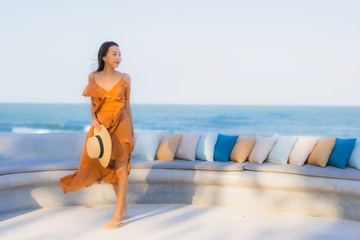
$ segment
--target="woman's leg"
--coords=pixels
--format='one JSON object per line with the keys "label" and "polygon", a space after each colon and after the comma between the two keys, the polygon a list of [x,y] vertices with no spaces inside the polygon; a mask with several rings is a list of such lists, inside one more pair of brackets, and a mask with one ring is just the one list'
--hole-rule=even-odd
{"label": "woman's leg", "polygon": [[117,184],[112,184],[113,186],[114,191],[117,197],[118,195],[118,184],[116,183]]}
{"label": "woman's leg", "polygon": [[116,228],[120,226],[122,222],[122,215],[126,201],[127,192],[128,186],[128,176],[126,171],[127,163],[126,161],[116,161],[115,163],[117,178],[118,176],[118,184],[112,185],[115,187],[117,185],[117,189],[114,189],[117,194],[117,202],[116,207],[113,218],[105,225],[106,230],[107,229],[112,229]]}
{"label": "woman's leg", "polygon": [[[125,218],[125,214],[127,212],[128,208],[127,202],[125,199],[125,203],[123,207],[123,217]],[[113,186],[114,191],[117,197],[118,195],[118,184],[112,184]],[[128,219],[129,217],[130,216],[126,216]],[[127,219],[123,219],[125,220]]]}

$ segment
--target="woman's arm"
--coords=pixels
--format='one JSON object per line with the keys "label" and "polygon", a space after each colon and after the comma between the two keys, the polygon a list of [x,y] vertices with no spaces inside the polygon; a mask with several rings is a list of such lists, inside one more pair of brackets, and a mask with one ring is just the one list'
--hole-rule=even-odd
{"label": "woman's arm", "polygon": [[131,131],[133,137],[134,135],[134,131],[133,127],[132,114],[130,106],[130,102],[128,101],[126,101],[126,111],[128,112],[130,120],[131,126]]}
{"label": "woman's arm", "polygon": [[131,129],[132,136],[134,136],[134,131],[132,118],[132,114],[130,105],[130,101],[131,85],[131,79],[129,75],[127,73],[124,78],[124,79],[127,83],[128,84],[128,88],[126,96],[125,105],[125,110],[126,110],[128,114],[130,119]]}
{"label": "woman's arm", "polygon": [[90,113],[91,111],[91,126],[96,128],[97,130],[101,131],[101,127],[99,122],[95,114],[96,113],[92,111],[93,102],[93,98],[91,98]]}
{"label": "woman's arm", "polygon": [[[99,122],[96,116],[95,112],[92,111],[93,106],[94,102],[94,98],[92,96],[91,98],[90,106],[91,118],[91,126],[96,128],[100,131],[101,131],[101,127]],[[90,84],[90,81],[94,81],[94,72],[93,72],[89,74],[89,78],[88,80]]]}

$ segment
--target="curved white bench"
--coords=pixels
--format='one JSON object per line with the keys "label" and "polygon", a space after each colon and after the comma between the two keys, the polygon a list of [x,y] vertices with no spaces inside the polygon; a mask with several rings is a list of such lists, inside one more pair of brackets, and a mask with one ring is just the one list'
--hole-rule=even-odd
{"label": "curved white bench", "polygon": [[[196,204],[233,205],[246,208],[266,209],[301,212],[308,215],[330,216],[360,221],[360,171],[349,168],[344,170],[329,167],[323,168],[307,165],[302,167],[289,165],[279,165],[267,163],[261,165],[245,163],[246,164],[214,162],[175,160],[171,162],[156,161],[152,162],[132,158],[132,168],[129,177],[128,203],[157,203],[162,204],[173,203]],[[29,209],[75,205],[113,204],[116,199],[111,185],[103,183],[72,193],[64,194],[58,186],[59,177],[72,173],[76,169],[85,137],[85,133],[60,133],[62,134],[28,135],[0,135],[0,213]]]}

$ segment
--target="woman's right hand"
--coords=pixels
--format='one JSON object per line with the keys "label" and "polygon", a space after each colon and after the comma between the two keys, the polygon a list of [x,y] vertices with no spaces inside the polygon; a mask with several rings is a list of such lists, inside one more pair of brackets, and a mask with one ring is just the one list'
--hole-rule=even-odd
{"label": "woman's right hand", "polygon": [[102,130],[100,123],[99,124],[98,120],[94,119],[92,121],[92,125],[90,125],[100,131]]}

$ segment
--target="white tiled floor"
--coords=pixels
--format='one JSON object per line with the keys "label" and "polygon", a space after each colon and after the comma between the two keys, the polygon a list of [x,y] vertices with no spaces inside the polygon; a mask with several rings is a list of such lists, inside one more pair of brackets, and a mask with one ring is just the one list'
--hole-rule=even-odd
{"label": "white tiled floor", "polygon": [[246,210],[233,207],[189,205],[173,205],[141,204],[137,205],[130,205],[128,213],[132,218],[126,221],[124,227],[111,231],[104,230],[103,226],[112,215],[115,206],[86,206],[49,209],[42,209],[33,211],[12,213],[0,215],[0,239],[28,239],[32,240],[47,239],[100,239],[151,240],[200,239],[222,239],[287,239],[291,240],[302,239],[306,240],[313,239],[360,239],[360,222],[333,218],[304,216],[300,214],[278,212]]}

